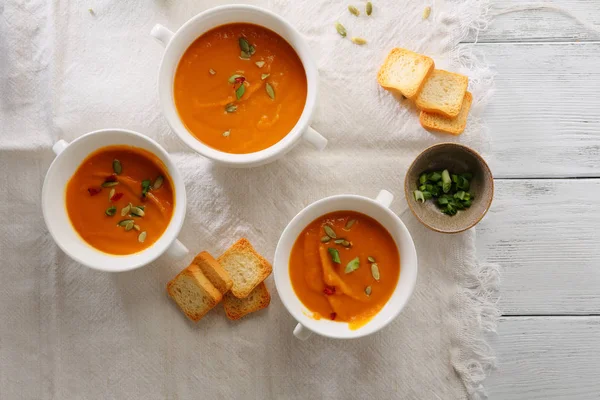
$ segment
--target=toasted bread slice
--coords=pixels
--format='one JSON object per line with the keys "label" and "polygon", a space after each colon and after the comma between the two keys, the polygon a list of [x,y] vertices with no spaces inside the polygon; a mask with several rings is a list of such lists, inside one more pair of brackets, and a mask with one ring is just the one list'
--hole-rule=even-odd
{"label": "toasted bread slice", "polygon": [[450,118],[456,117],[460,112],[468,84],[468,79],[466,76],[442,70],[435,69],[432,73],[423,86],[415,101],[418,108],[423,111],[440,114]]}
{"label": "toasted bread slice", "polygon": [[408,98],[413,98],[418,94],[427,78],[434,69],[434,61],[429,57],[401,48],[394,48],[390,52],[378,73],[378,82],[385,89],[397,92]]}
{"label": "toasted bread slice", "polygon": [[241,298],[247,297],[255,287],[259,285],[272,271],[272,267],[270,263],[259,254],[255,250],[247,239],[242,238],[221,255],[217,260],[230,276],[233,282],[231,289],[231,293],[236,297]]}
{"label": "toasted bread slice", "polygon": [[266,308],[270,302],[270,295],[264,282],[261,282],[246,298],[240,299],[234,296],[230,293],[226,294],[223,299],[223,304],[227,317],[232,320],[237,320],[250,313]]}
{"label": "toasted bread slice", "polygon": [[181,272],[167,284],[167,290],[169,295],[177,304],[187,317],[193,321],[198,321],[217,304],[221,301],[222,295],[220,291],[213,286],[197,265],[191,264]]}
{"label": "toasted bread slice", "polygon": [[230,290],[233,284],[232,280],[228,273],[223,268],[207,251],[203,251],[195,257],[192,263],[199,266],[203,273],[216,288],[223,294],[224,294]]}
{"label": "toasted bread slice", "polygon": [[461,110],[458,116],[454,118],[449,118],[438,114],[421,111],[420,114],[420,122],[424,129],[457,135],[460,135],[466,127],[468,115],[472,102],[472,96],[470,92],[466,92]]}

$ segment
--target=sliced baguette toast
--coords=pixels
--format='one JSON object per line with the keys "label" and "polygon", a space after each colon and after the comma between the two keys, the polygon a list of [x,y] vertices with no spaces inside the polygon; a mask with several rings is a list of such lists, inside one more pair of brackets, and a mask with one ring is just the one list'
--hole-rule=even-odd
{"label": "sliced baguette toast", "polygon": [[231,293],[238,298],[246,298],[252,291],[258,285],[272,272],[272,265],[258,253],[255,250],[247,239],[242,238],[222,254],[217,260],[228,273],[233,282],[231,289]]}
{"label": "sliced baguette toast", "polygon": [[234,296],[230,293],[225,294],[223,298],[223,304],[227,317],[232,320],[237,320],[250,313],[266,308],[270,302],[270,295],[264,282],[262,282],[245,298],[241,299]]}
{"label": "sliced baguette toast", "polygon": [[167,284],[167,290],[169,295],[177,304],[187,317],[193,321],[197,322],[209,311],[222,300],[222,295],[220,291],[213,286],[197,265],[191,264],[181,272]]}
{"label": "sliced baguette toast", "polygon": [[401,48],[394,48],[390,52],[378,73],[378,82],[384,88],[401,94],[409,99],[417,96],[430,73],[434,70],[434,61],[429,57]]}
{"label": "sliced baguette toast", "polygon": [[223,294],[229,291],[233,285],[233,281],[225,269],[207,252],[203,251],[195,257],[192,263],[199,266],[203,273],[216,288]]}
{"label": "sliced baguette toast", "polygon": [[467,90],[468,80],[466,76],[442,70],[435,69],[426,81],[423,86],[415,101],[416,105],[420,110],[432,113],[437,113],[450,118],[456,117],[460,112],[465,94]]}
{"label": "sliced baguette toast", "polygon": [[459,115],[454,118],[450,118],[437,114],[424,111],[420,111],[420,122],[424,129],[435,131],[452,134],[453,135],[460,135],[465,129],[469,112],[472,102],[472,96],[470,92],[466,92]]}

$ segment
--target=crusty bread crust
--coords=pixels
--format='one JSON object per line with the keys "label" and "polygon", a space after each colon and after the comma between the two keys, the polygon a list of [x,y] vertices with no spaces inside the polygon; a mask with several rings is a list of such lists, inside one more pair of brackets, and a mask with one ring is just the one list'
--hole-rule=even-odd
{"label": "crusty bread crust", "polygon": [[[233,282],[231,289],[231,293],[236,297],[241,298],[247,297],[272,271],[272,266],[266,259],[255,250],[246,238],[242,238],[223,253],[217,260],[230,276]],[[253,274],[249,278],[247,274]]]}
{"label": "crusty bread crust", "polygon": [[437,114],[421,111],[419,119],[422,127],[428,130],[451,134],[454,135],[460,135],[466,127],[469,112],[472,102],[472,95],[470,92],[466,92],[460,112],[458,116],[454,118],[450,118]]}
{"label": "crusty bread crust", "polygon": [[219,291],[224,294],[230,290],[233,284],[233,281],[227,272],[218,262],[214,257],[204,250],[195,257],[192,263],[198,265],[204,274]]}
{"label": "crusty bread crust", "polygon": [[[387,56],[377,75],[378,83],[385,89],[404,96],[410,99],[415,98],[419,93],[428,77],[434,69],[434,60],[424,55],[416,53],[406,49],[398,48],[393,48]],[[411,76],[412,80],[400,82],[398,76],[406,77]],[[390,75],[396,71],[396,79]]]}
{"label": "crusty bread crust", "polygon": [[440,114],[449,118],[455,118],[460,112],[468,85],[468,77],[463,75],[436,69],[432,73],[426,81],[415,101],[416,106],[423,111]]}
{"label": "crusty bread crust", "polygon": [[198,321],[221,301],[222,295],[220,291],[212,285],[197,265],[191,264],[181,272],[167,284],[167,291],[169,295],[177,304],[187,317],[193,321]]}
{"label": "crusty bread crust", "polygon": [[226,294],[223,299],[223,304],[225,312],[228,318],[232,320],[237,320],[253,312],[266,308],[270,303],[270,294],[264,282],[262,282],[249,294],[248,298],[240,299],[234,296],[230,293]]}

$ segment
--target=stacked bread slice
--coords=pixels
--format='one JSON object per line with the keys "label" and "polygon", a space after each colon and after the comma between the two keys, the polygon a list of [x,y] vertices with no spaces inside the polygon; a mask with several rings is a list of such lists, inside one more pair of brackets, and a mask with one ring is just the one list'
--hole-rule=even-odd
{"label": "stacked bread slice", "polygon": [[247,239],[242,238],[216,260],[209,253],[204,251],[198,254],[189,266],[182,271],[167,284],[167,291],[187,317],[194,321],[198,321],[209,311],[222,301],[228,318],[236,320],[248,314],[267,307],[270,302],[270,295],[263,280],[272,272],[272,265],[255,250]]}
{"label": "stacked bread slice", "polygon": [[420,123],[426,129],[458,135],[462,133],[466,126],[468,114],[472,100],[472,95],[467,90],[469,80],[466,76],[435,68],[434,59],[405,49],[395,48],[388,55],[378,74],[378,81],[381,86],[390,91],[400,94],[409,99],[414,100],[416,105],[420,110]]}

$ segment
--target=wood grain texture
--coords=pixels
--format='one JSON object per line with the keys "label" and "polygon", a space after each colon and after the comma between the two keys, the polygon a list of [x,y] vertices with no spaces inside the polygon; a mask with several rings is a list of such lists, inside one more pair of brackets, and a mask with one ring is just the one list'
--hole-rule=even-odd
{"label": "wood grain texture", "polygon": [[488,214],[478,226],[477,250],[481,259],[499,263],[502,267],[501,300],[499,306],[504,315],[597,314],[600,310],[600,179],[579,179],[575,180],[496,180],[494,201]]}
{"label": "wood grain texture", "polygon": [[600,15],[597,0],[563,0],[543,1],[503,0],[492,0],[490,14],[493,19],[487,30],[478,34],[472,33],[466,41],[471,42],[508,42],[579,41],[600,40]]}
{"label": "wood grain texture", "polygon": [[492,339],[498,358],[498,368],[485,383],[491,400],[598,400],[600,396],[600,382],[598,378],[598,365],[600,349],[600,317],[526,317],[524,318],[501,318],[497,336]]}
{"label": "wood grain texture", "polygon": [[489,162],[495,177],[567,177],[600,176],[600,90],[600,43],[589,42],[585,43],[503,44],[466,44],[483,55],[496,71],[496,92],[481,116],[490,130],[491,143],[486,153],[490,153]]}

